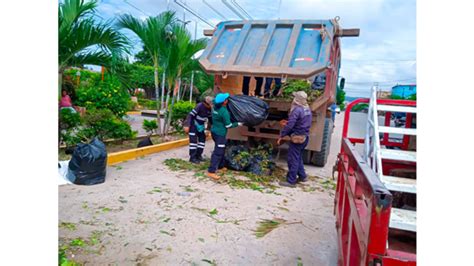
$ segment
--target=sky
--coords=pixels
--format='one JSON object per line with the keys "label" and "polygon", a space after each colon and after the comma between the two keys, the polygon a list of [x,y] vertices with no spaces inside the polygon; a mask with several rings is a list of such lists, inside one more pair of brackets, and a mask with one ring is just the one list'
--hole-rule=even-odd
{"label": "sky", "polygon": [[[253,19],[329,19],[339,16],[342,28],[360,28],[360,37],[341,37],[341,55],[342,59],[340,75],[346,79],[345,91],[347,96],[358,97],[367,97],[374,82],[378,82],[379,88],[387,90],[397,84],[416,84],[416,0],[410,0],[241,0],[234,0],[246,10]],[[213,28],[186,11],[172,0],[99,0],[97,11],[100,19],[108,20],[127,13],[145,20],[147,16],[154,16],[168,9],[176,11],[177,17],[183,21],[192,21],[186,25],[194,36],[197,21],[197,38],[203,37],[203,29]],[[234,13],[220,0],[177,0],[185,3],[209,23],[215,25],[221,21],[241,19]],[[135,53],[141,49],[140,41],[132,34],[124,29],[125,34],[133,41]],[[205,2],[209,3],[218,13],[207,6]]]}

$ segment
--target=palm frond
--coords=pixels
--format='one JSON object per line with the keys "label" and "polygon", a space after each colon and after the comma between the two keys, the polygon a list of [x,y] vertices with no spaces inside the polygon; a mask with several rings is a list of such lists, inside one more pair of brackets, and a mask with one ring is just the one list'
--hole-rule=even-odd
{"label": "palm frond", "polygon": [[144,21],[127,14],[120,16],[116,25],[120,28],[131,30],[133,32],[139,37],[143,44],[144,48],[151,55],[154,65],[158,66],[159,62],[166,57],[167,48],[169,40],[170,27],[176,22],[175,13],[174,11],[168,11],[160,14],[160,15],[153,17],[149,17]]}
{"label": "palm frond", "polygon": [[59,58],[60,68],[65,66],[71,63],[70,60],[79,53],[92,49],[93,50],[100,50],[105,54],[109,54],[113,53],[118,54],[124,53],[128,51],[128,39],[122,34],[111,28],[109,23],[97,23],[90,19],[86,19],[80,21],[74,25],[69,34],[60,40],[59,47]]}
{"label": "palm frond", "polygon": [[75,23],[82,17],[86,17],[94,12],[97,5],[97,1],[95,0],[84,2],[84,0],[65,0],[64,3],[59,3],[59,16],[58,14],[59,22],[59,27],[60,31],[70,27]]}

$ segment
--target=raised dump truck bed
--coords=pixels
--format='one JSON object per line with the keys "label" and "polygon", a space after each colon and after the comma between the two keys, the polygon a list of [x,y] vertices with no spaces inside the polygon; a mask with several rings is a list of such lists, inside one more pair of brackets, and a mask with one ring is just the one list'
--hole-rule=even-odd
{"label": "raised dump truck bed", "polygon": [[[267,78],[281,78],[283,83],[289,78],[307,79],[312,81],[318,74],[325,79],[321,89],[325,92],[310,104],[313,114],[313,124],[310,131],[310,138],[305,154],[305,163],[312,163],[319,166],[324,166],[328,155],[333,122],[327,112],[328,106],[334,102],[341,59],[339,37],[346,36],[358,36],[359,29],[345,30],[340,28],[337,18],[328,20],[272,20],[228,21],[219,23],[212,33],[212,38],[199,60],[200,64],[206,72],[215,74],[215,92],[228,92],[232,94],[242,94],[244,76],[264,78],[264,84]],[[243,126],[229,130],[227,137],[232,140],[249,141],[254,140],[258,142],[264,141],[273,142],[278,138],[281,128],[278,121],[287,117],[292,103],[274,99],[266,99],[270,107],[270,114],[268,119],[258,126],[250,128]],[[251,92],[255,81],[251,78],[250,87]]]}

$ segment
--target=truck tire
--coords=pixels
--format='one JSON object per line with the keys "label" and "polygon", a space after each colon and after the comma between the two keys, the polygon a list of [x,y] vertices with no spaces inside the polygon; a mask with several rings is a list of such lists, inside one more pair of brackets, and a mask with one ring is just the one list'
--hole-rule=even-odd
{"label": "truck tire", "polygon": [[331,136],[333,129],[333,123],[332,119],[326,117],[325,121],[325,125],[323,133],[323,138],[320,151],[313,151],[312,162],[314,165],[320,167],[324,167],[327,161],[330,149]]}
{"label": "truck tire", "polygon": [[312,163],[311,159],[313,154],[311,150],[304,150],[302,154],[303,162],[305,164],[310,164]]}

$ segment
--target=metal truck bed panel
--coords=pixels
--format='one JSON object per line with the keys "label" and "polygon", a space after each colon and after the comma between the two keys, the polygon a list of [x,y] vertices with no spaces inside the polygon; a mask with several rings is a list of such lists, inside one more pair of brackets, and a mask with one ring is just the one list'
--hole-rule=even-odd
{"label": "metal truck bed panel", "polygon": [[222,22],[217,25],[210,43],[206,48],[199,61],[203,68],[209,73],[236,75],[247,75],[271,77],[280,77],[284,76],[298,78],[308,78],[325,70],[330,64],[330,54],[332,42],[338,26],[334,20],[262,20],[258,21],[232,21]]}

